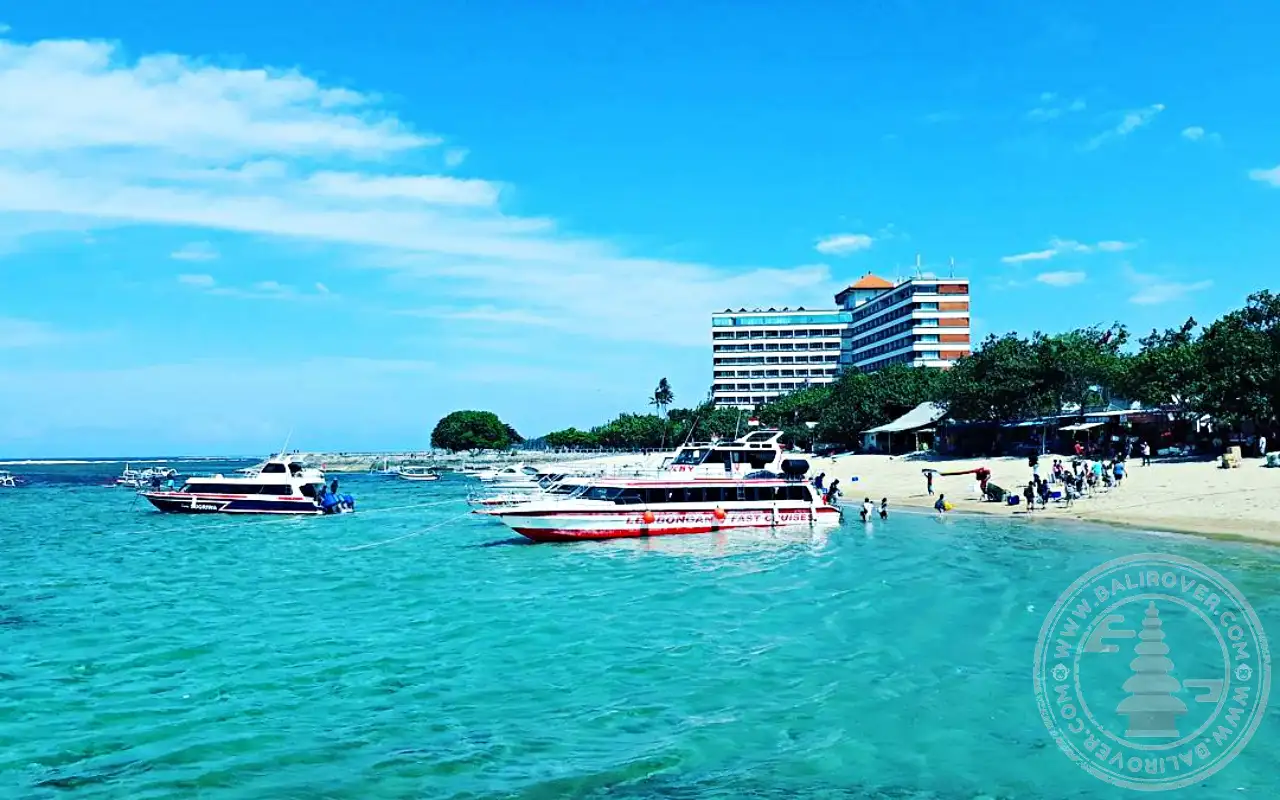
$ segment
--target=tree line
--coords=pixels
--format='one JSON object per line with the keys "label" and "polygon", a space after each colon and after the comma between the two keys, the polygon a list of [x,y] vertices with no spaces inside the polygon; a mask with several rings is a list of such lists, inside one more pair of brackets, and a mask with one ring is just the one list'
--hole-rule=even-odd
{"label": "tree line", "polygon": [[[1117,400],[1173,411],[1210,415],[1227,425],[1250,421],[1270,429],[1280,416],[1280,296],[1264,290],[1248,297],[1246,304],[1203,327],[1192,318],[1174,329],[1155,330],[1133,342],[1125,324],[1081,328],[1057,334],[993,334],[948,370],[916,369],[898,364],[872,373],[846,372],[830,384],[799,389],[755,410],[761,425],[783,429],[786,442],[806,446],[811,440],[843,447],[857,446],[864,430],[886,423],[928,400],[946,405],[952,419],[980,423],[1002,423],[1058,414],[1065,408],[1096,409]],[[746,431],[746,413],[705,403],[689,408],[674,408],[673,389],[664,377],[648,402],[660,411],[656,414],[623,413],[611,421],[585,430],[574,427],[546,434],[528,445],[580,449],[638,449],[670,447],[683,441],[733,437]]]}

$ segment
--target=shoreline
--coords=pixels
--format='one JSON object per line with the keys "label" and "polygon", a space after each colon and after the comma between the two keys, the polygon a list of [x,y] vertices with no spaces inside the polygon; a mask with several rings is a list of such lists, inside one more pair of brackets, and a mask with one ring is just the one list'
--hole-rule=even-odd
{"label": "shoreline", "polygon": [[[1280,496],[1280,469],[1265,469],[1263,459],[1245,459],[1241,468],[1223,470],[1213,461],[1153,461],[1150,466],[1140,467],[1140,460],[1129,459],[1124,485],[1077,499],[1069,509],[1054,502],[1029,514],[1024,505],[1010,506],[977,499],[973,476],[935,476],[935,495],[926,494],[921,469],[959,471],[984,466],[992,470],[992,482],[1009,490],[1025,485],[1032,473],[1025,458],[948,459],[856,455],[833,459],[810,459],[810,476],[826,472],[826,485],[839,478],[843,505],[856,515],[864,496],[878,505],[881,498],[888,497],[891,515],[894,506],[931,510],[938,496],[944,494],[956,513],[1079,522],[1135,530],[1193,536],[1222,541],[1239,541],[1280,546],[1280,506],[1271,499]],[[1070,456],[1052,454],[1040,457],[1041,475],[1047,475],[1055,458],[1070,462]]]}

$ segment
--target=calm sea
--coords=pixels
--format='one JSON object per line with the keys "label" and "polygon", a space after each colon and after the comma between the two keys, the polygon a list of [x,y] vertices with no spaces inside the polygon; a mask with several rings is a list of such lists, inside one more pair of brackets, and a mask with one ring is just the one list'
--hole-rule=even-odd
{"label": "calm sea", "polygon": [[[1082,772],[1054,746],[1039,718],[1031,680],[1035,641],[1046,612],[1072,580],[1108,558],[1147,551],[1182,553],[1220,570],[1247,595],[1275,636],[1280,632],[1280,550],[1084,527],[900,513],[870,527],[851,521],[830,533],[762,532],[570,545],[526,545],[496,522],[465,514],[466,478],[421,485],[368,476],[338,476],[359,503],[355,515],[300,519],[161,516],[128,491],[104,487],[121,463],[3,466],[32,479],[26,487],[0,491],[0,798],[672,798],[1108,798],[1130,795]],[[1280,797],[1280,729],[1272,711],[1241,756],[1206,783],[1173,794],[1200,799]],[[227,472],[243,463],[177,466]]]}

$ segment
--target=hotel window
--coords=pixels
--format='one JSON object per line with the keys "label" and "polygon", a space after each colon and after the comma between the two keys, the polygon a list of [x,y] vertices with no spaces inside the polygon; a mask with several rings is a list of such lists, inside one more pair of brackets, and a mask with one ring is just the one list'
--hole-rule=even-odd
{"label": "hotel window", "polygon": [[925,319],[920,319],[915,321],[915,325],[922,327],[937,327],[939,324],[938,319],[934,318],[927,318]]}
{"label": "hotel window", "polygon": [[939,360],[939,351],[922,351],[918,354],[918,358],[928,360]]}
{"label": "hotel window", "polygon": [[938,311],[938,302],[922,302],[917,304],[917,309],[923,311]]}
{"label": "hotel window", "polygon": [[939,342],[939,338],[938,334],[922,334],[917,336],[917,342],[926,343],[935,343]]}

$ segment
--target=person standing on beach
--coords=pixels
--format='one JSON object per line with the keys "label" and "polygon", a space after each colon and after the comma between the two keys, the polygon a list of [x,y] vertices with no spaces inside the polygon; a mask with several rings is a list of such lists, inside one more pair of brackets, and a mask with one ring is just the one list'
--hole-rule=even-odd
{"label": "person standing on beach", "polygon": [[929,496],[934,494],[933,485],[933,472],[929,470],[926,470],[925,473],[927,492]]}
{"label": "person standing on beach", "polygon": [[1267,454],[1267,437],[1264,435],[1260,435],[1257,443],[1260,457],[1265,458]]}
{"label": "person standing on beach", "polygon": [[1027,505],[1027,513],[1033,512],[1035,507],[1036,493],[1034,481],[1027,484],[1024,490],[1023,495]]}
{"label": "person standing on beach", "polygon": [[1118,488],[1121,484],[1125,476],[1125,463],[1121,460],[1116,460],[1113,465],[1113,470],[1115,486]]}
{"label": "person standing on beach", "polygon": [[1140,449],[1142,460],[1142,466],[1149,466],[1151,462],[1151,448],[1149,442],[1143,441]]}

